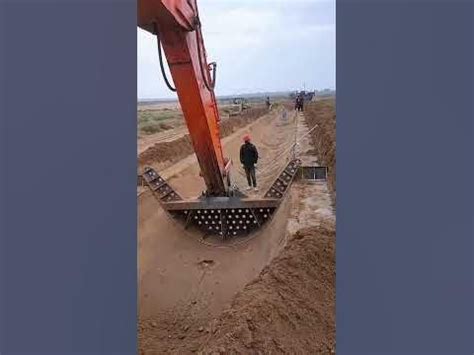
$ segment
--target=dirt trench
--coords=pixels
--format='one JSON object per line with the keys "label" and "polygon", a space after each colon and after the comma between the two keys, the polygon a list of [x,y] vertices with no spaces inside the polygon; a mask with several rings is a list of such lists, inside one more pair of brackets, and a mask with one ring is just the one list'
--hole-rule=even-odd
{"label": "dirt trench", "polygon": [[[139,171],[145,166],[161,163],[158,167],[162,169],[164,166],[169,166],[178,161],[193,153],[193,146],[189,135],[185,127],[181,127],[175,130],[176,134],[169,132],[158,138],[158,142],[153,145],[149,143],[145,145],[145,149],[139,153]],[[238,129],[246,126],[268,112],[267,108],[259,107],[255,107],[245,111],[239,116],[228,118],[222,121],[220,130],[222,138],[229,136]],[[168,139],[173,136],[177,138],[173,140]]]}
{"label": "dirt trench", "polygon": [[[334,347],[334,218],[327,184],[311,185],[295,183],[270,223],[253,237],[243,242],[231,245],[211,246],[201,242],[198,236],[185,232],[183,228],[171,221],[149,193],[139,196],[139,348],[141,354],[235,353],[294,353],[293,349],[298,353],[331,353]],[[302,115],[280,108],[235,131],[223,140],[224,153],[236,159],[243,133],[249,133],[262,154],[257,176],[261,190],[256,195],[262,194],[291,157],[287,146],[307,129]],[[189,156],[161,172],[184,197],[195,197],[204,188],[195,157]],[[246,182],[241,170],[237,164],[234,168],[234,178],[238,185],[245,186]],[[306,140],[300,148],[300,154],[312,153],[311,140]]]}

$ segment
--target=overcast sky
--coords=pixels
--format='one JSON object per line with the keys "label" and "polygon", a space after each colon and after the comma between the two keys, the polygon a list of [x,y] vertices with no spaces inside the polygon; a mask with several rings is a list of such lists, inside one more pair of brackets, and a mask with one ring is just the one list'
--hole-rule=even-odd
{"label": "overcast sky", "polygon": [[[216,61],[218,65],[216,91],[217,95],[233,95],[251,92],[301,90],[305,84],[307,90],[330,88],[335,89],[335,0],[198,0],[204,40],[209,62]],[[159,68],[156,39],[145,31],[137,28],[137,65],[137,94],[139,99],[176,97],[164,84]]]}

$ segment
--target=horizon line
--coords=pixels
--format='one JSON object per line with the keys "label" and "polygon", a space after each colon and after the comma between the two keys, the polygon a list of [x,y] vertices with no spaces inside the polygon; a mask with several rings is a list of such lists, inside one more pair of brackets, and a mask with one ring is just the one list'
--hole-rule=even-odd
{"label": "horizon line", "polygon": [[[270,94],[275,94],[290,93],[296,91],[303,91],[301,90],[287,90],[283,91],[271,91],[265,92],[267,91],[259,92],[248,92],[236,94],[230,94],[216,95],[216,98],[237,97],[247,95]],[[146,101],[159,100],[178,101],[178,97],[177,96],[175,97],[155,97],[143,98],[137,97],[137,101]],[[329,91],[334,92],[337,90],[334,88],[327,88],[323,89],[307,90],[309,92],[315,91],[316,92],[320,92]]]}

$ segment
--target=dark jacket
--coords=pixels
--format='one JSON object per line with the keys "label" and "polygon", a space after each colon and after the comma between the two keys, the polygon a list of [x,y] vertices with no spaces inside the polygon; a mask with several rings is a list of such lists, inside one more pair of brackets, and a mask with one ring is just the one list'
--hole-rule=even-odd
{"label": "dark jacket", "polygon": [[240,151],[240,162],[246,167],[252,167],[257,163],[258,159],[258,152],[256,148],[252,143],[248,142],[242,145]]}

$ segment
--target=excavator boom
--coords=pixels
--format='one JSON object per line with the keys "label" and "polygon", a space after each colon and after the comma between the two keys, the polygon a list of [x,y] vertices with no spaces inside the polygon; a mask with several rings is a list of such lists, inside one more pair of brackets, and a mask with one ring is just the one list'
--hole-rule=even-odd
{"label": "excavator boom", "polygon": [[228,188],[226,176],[228,172],[228,166],[223,155],[220,137],[220,118],[213,87],[214,83],[210,73],[210,67],[207,62],[198,13],[196,5],[184,0],[138,0],[138,26],[159,37],[158,45],[161,43],[166,57],[194,149],[209,196],[226,196]]}

